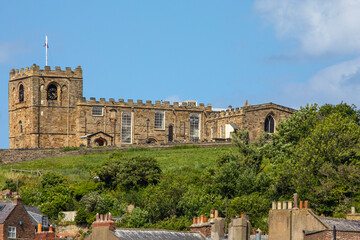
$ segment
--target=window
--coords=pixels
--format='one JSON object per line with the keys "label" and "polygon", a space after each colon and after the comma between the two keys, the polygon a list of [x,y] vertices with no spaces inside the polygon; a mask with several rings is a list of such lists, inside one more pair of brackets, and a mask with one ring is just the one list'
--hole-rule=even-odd
{"label": "window", "polygon": [[220,128],[220,138],[224,138],[224,130],[222,125]]}
{"label": "window", "polygon": [[121,132],[121,142],[124,143],[131,143],[132,141],[132,125],[131,112],[123,112],[122,115]]}
{"label": "window", "polygon": [[48,218],[44,216],[42,218],[42,226],[44,227],[48,227],[49,221],[48,223]]}
{"label": "window", "polygon": [[211,139],[215,138],[214,137],[214,128],[211,128]]}
{"label": "window", "polygon": [[8,228],[8,238],[16,238],[16,227],[10,226]]}
{"label": "window", "polygon": [[56,100],[58,99],[58,95],[57,86],[53,84],[51,84],[48,86],[47,93],[47,99],[50,100]]}
{"label": "window", "polygon": [[19,86],[19,100],[20,104],[22,102],[24,102],[24,88],[22,84]]}
{"label": "window", "polygon": [[102,107],[94,106],[96,107],[92,107],[92,115],[95,116],[102,116],[103,114],[103,109]]}
{"label": "window", "polygon": [[268,115],[265,120],[264,129],[265,132],[270,133],[274,133],[274,120],[272,116],[270,115]]}
{"label": "window", "polygon": [[165,123],[164,125],[165,119],[165,115],[164,111],[159,111],[155,112],[155,129],[159,129],[164,130],[165,128],[164,129]]}
{"label": "window", "polygon": [[200,118],[198,114],[191,114],[190,117],[190,140],[194,141],[198,141],[200,136]]}

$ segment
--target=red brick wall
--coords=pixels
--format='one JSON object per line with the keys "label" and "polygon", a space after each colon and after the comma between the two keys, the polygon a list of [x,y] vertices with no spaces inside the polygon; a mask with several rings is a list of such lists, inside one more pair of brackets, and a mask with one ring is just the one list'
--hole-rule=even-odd
{"label": "red brick wall", "polygon": [[[4,226],[0,226],[0,240],[8,240],[8,227],[11,226],[16,227],[16,238],[27,238],[34,239],[35,233],[35,228],[32,223],[30,217],[23,206],[24,205],[17,205],[15,208],[8,217],[3,225]],[[20,222],[21,220],[22,224],[20,226]]]}
{"label": "red brick wall", "polygon": [[200,232],[206,237],[212,236],[211,235],[211,227],[209,226],[200,226],[196,227],[190,227],[190,231],[193,232]]}
{"label": "red brick wall", "polygon": [[55,232],[39,232],[41,233],[36,233],[35,236],[35,240],[55,240]]}
{"label": "red brick wall", "polygon": [[[304,238],[304,240],[333,240],[333,231],[331,230],[327,230],[329,231],[320,232],[312,234],[306,235]],[[360,240],[360,232],[353,232],[337,231],[336,234],[336,239],[339,240]]]}

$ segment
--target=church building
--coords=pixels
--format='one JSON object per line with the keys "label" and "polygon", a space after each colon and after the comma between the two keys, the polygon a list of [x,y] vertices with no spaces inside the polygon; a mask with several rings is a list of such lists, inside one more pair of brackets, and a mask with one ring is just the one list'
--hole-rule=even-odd
{"label": "church building", "polygon": [[111,98],[107,101],[103,97],[98,100],[91,98],[87,100],[83,95],[83,80],[81,66],[75,69],[67,68],[63,71],[59,66],[52,70],[47,65],[43,70],[35,64],[29,68],[17,70],[11,69],[8,88],[9,106],[9,135],[10,149],[49,148],[58,148],[70,146],[85,146],[89,147],[102,146],[121,146],[133,144],[155,143],[159,144],[191,142],[208,142],[225,141],[231,139],[231,133],[241,128],[249,131],[250,140],[254,140],[264,132],[275,133],[277,124],[282,120],[287,118],[297,110],[271,103],[250,106],[247,102],[243,107],[233,109],[230,105],[227,110],[217,111],[210,105],[199,104],[195,101],[177,102],[171,104],[167,101],[138,101],[120,99],[116,101]]}

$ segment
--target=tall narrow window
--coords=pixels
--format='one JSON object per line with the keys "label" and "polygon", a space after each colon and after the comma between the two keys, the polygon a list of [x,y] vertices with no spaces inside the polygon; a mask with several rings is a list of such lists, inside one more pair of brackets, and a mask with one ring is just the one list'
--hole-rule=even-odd
{"label": "tall narrow window", "polygon": [[131,143],[132,141],[132,125],[131,112],[123,112],[122,115],[121,132],[121,142],[124,143]]}
{"label": "tall narrow window", "polygon": [[214,128],[211,128],[211,139],[215,138],[214,137]]}
{"label": "tall narrow window", "polygon": [[164,111],[156,111],[155,114],[155,129],[162,130],[166,129],[165,128],[164,125],[165,127],[164,121],[165,123],[165,115]]}
{"label": "tall narrow window", "polygon": [[56,100],[58,99],[58,95],[57,86],[53,84],[51,84],[48,86],[47,93],[47,99],[50,100]]}
{"label": "tall narrow window", "polygon": [[22,102],[24,102],[24,86],[21,84],[19,87],[19,100],[20,104]]}
{"label": "tall narrow window", "polygon": [[224,138],[224,129],[222,125],[220,128],[220,138]]}
{"label": "tall narrow window", "polygon": [[19,121],[19,124],[20,134],[24,133],[23,132],[23,128],[22,121]]}
{"label": "tall narrow window", "polygon": [[272,116],[270,115],[268,115],[265,120],[264,129],[265,132],[270,133],[274,133],[274,120]]}
{"label": "tall narrow window", "polygon": [[16,227],[10,226],[8,228],[8,238],[15,239],[16,237]]}
{"label": "tall narrow window", "polygon": [[194,141],[198,141],[200,136],[200,119],[199,114],[191,114],[190,117],[190,140]]}

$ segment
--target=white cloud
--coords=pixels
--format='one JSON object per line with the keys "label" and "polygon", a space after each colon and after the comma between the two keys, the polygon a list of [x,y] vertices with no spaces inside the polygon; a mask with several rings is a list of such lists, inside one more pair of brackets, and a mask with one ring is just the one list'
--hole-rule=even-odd
{"label": "white cloud", "polygon": [[283,102],[286,101],[293,106],[305,105],[307,103],[317,103],[322,104],[326,103],[337,104],[343,101],[349,104],[354,104],[358,105],[360,101],[360,57],[353,60],[340,63],[326,68],[318,72],[306,83],[290,83],[280,90],[280,97],[279,101]]}
{"label": "white cloud", "polygon": [[317,56],[328,54],[347,54],[360,53],[360,1],[356,0],[255,0],[255,10],[263,17],[274,24],[277,36],[284,39],[290,38],[298,40],[300,44],[300,51],[308,55]]}
{"label": "white cloud", "polygon": [[172,104],[174,102],[182,102],[179,96],[177,95],[173,95],[168,97],[164,100],[167,101],[168,101]]}

